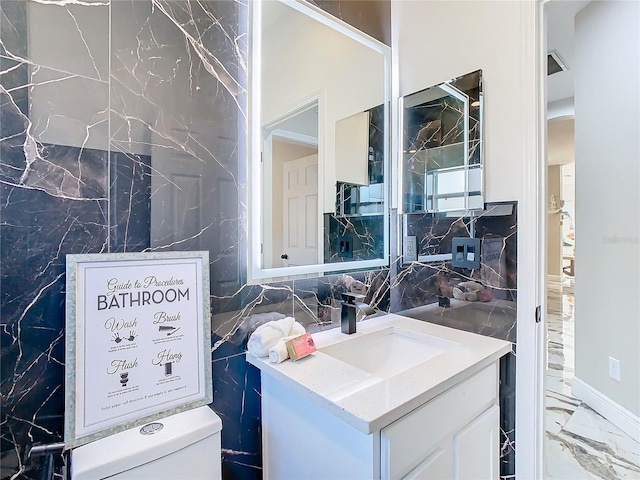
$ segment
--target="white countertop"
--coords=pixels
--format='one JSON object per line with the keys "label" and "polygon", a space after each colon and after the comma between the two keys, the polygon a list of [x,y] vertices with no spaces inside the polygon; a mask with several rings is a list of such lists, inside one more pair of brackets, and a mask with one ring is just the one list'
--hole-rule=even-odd
{"label": "white countertop", "polygon": [[[259,358],[247,353],[247,361],[293,390],[335,415],[365,434],[370,434],[383,428],[463,380],[470,377],[510,351],[512,346],[509,342],[437,325],[393,314],[358,322],[356,334],[345,335],[337,328],[313,334],[313,338],[318,351],[296,362],[288,360],[280,364],[272,364],[267,357]],[[395,326],[455,342],[459,345],[440,355],[390,378],[382,378],[342,362],[320,351],[324,347],[390,327]]]}

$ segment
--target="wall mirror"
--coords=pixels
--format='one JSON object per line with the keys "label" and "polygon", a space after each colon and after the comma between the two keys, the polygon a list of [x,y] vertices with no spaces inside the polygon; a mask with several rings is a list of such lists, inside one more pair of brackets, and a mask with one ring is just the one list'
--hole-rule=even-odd
{"label": "wall mirror", "polygon": [[390,48],[307,2],[294,0],[263,0],[250,3],[251,24],[249,102],[250,149],[249,162],[249,279],[250,283],[384,266],[388,265],[389,225],[388,213],[389,158]]}
{"label": "wall mirror", "polygon": [[483,209],[483,154],[482,111],[483,106],[482,71],[478,70],[404,97],[401,101],[402,129],[402,213],[428,213]]}

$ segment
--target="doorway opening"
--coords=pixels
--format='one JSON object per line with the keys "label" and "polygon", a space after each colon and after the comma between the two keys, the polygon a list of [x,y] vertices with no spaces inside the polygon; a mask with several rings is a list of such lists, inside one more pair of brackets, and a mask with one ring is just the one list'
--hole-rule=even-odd
{"label": "doorway opening", "polygon": [[[640,402],[640,386],[634,376],[638,377],[638,302],[621,307],[615,283],[623,276],[627,288],[639,290],[637,224],[619,217],[624,208],[624,198],[638,197],[638,144],[623,137],[615,141],[606,133],[616,130],[614,124],[599,124],[603,111],[620,122],[616,112],[623,114],[638,96],[636,87],[640,81],[638,63],[620,61],[601,55],[612,45],[625,45],[624,58],[639,58],[640,50],[632,38],[640,26],[640,6],[635,2],[603,2],[551,0],[545,4],[546,49],[559,55],[565,68],[547,75],[547,256],[547,348],[545,437],[545,479],[638,478],[640,474],[640,421],[638,417]],[[617,251],[607,244],[607,232],[611,229],[631,229],[628,238],[633,245],[621,245]],[[607,181],[612,172],[619,168],[618,177],[635,176],[636,182]],[[626,99],[615,108],[603,107],[611,97]],[[622,256],[628,258],[628,269],[619,268],[616,259]],[[617,152],[616,161],[601,161],[613,148]],[[640,112],[636,110],[630,120],[637,125]],[[623,318],[629,316],[634,319],[628,328]],[[616,81],[616,92],[606,90]],[[610,208],[615,203],[623,208]]]}
{"label": "doorway opening", "polygon": [[280,119],[263,128],[264,143],[262,169],[263,192],[262,251],[262,268],[272,268],[315,264],[322,263],[323,256],[320,225],[318,139],[318,104],[317,100],[299,108]]}

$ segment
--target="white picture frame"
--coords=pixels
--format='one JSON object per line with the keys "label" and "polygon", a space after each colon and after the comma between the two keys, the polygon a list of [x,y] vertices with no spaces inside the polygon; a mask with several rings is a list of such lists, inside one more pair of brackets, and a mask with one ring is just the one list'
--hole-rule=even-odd
{"label": "white picture frame", "polygon": [[66,276],[65,447],[69,449],[107,436],[212,402],[210,293],[209,278],[209,255],[207,251],[180,252],[86,254],[66,255]]}

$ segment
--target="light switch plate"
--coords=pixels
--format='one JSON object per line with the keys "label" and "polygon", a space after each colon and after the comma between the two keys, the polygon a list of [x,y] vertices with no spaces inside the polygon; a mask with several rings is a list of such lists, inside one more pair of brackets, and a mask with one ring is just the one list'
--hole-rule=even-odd
{"label": "light switch plate", "polygon": [[353,237],[349,235],[345,236],[340,236],[337,241],[338,257],[347,258],[353,258]]}
{"label": "light switch plate", "polygon": [[462,237],[454,237],[452,240],[452,266],[458,268],[476,269],[480,267],[480,239],[476,238]]}

